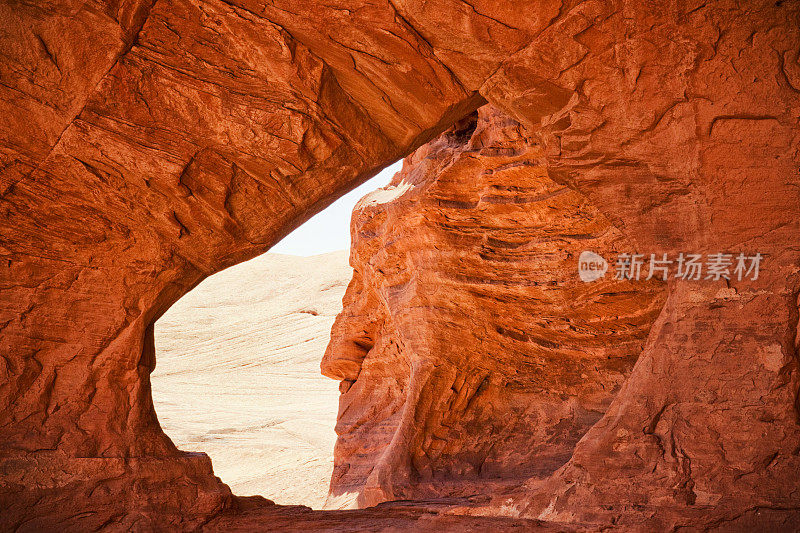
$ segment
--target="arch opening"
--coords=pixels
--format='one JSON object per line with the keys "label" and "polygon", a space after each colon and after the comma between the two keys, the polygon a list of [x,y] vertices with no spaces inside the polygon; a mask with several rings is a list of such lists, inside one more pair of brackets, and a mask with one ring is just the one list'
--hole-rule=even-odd
{"label": "arch opening", "polygon": [[320,374],[320,362],[329,338],[331,325],[342,307],[342,297],[353,272],[348,263],[350,214],[354,203],[367,192],[386,184],[400,165],[396,163],[341,198],[293,232],[265,254],[212,275],[180,299],[155,323],[156,365],[151,377],[153,402],[163,430],[180,450],[205,452],[211,458],[215,474],[239,496],[260,495],[281,504],[300,504],[319,509],[325,504],[333,464],[334,430],[338,405],[338,383]]}

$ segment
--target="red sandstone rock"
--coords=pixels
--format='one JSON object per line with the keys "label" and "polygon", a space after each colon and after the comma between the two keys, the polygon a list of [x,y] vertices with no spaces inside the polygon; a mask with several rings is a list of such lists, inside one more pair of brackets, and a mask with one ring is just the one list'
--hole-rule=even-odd
{"label": "red sandstone rock", "polygon": [[[633,369],[604,415],[574,444],[591,420],[572,418],[548,464],[557,472],[529,483],[472,512],[518,512],[551,520],[656,529],[679,527],[791,528],[799,516],[797,370],[800,101],[800,5],[790,1],[633,2],[628,1],[463,2],[459,1],[329,2],[179,1],[61,2],[5,3],[0,9],[0,208],[0,518],[4,529],[180,528],[200,524],[234,501],[202,460],[186,459],[161,431],[152,408],[148,378],[155,362],[151,326],[164,310],[205,276],[263,251],[317,210],[391,161],[404,157],[488,100],[526,128],[526,146],[540,145],[541,162],[551,180],[585,201],[593,219],[617,228],[619,241],[646,252],[759,252],[767,258],[758,281],[669,283],[666,302]],[[431,461],[403,451],[429,449],[423,439],[389,449],[390,461],[406,461],[396,477],[376,462],[375,501],[392,491],[441,493],[445,484],[410,479],[414,470],[442,474],[455,493],[480,478],[480,459],[496,466],[498,479],[511,479],[509,450],[540,458],[546,449],[521,450],[514,444],[496,455],[456,439]],[[419,350],[419,401],[407,401],[430,423],[451,393],[420,385],[428,369],[431,384],[447,383],[460,359],[437,371],[425,363],[455,352],[446,340],[459,337],[464,322],[402,304],[400,289],[382,320],[400,316],[409,345]],[[596,417],[610,399],[563,369],[542,366],[554,388],[534,392],[523,378],[517,399],[536,398],[557,412],[548,390],[562,390]],[[510,405],[491,405],[475,417],[444,421],[470,431],[495,426],[516,443],[537,444],[536,437],[491,418],[493,412],[507,416]],[[496,343],[494,373],[474,399],[510,377],[517,340],[486,328],[486,341]],[[429,264],[416,249],[407,259],[425,284],[479,268],[480,262]],[[439,230],[451,245],[475,246],[474,223],[457,218]],[[510,332],[522,331],[523,316],[490,316],[479,306],[473,316]],[[359,365],[357,349],[329,371],[346,378]],[[391,422],[381,427],[400,436],[437,434],[432,424],[399,432]],[[340,471],[339,486],[364,487],[364,470],[349,477]],[[344,399],[378,385],[358,378]],[[372,374],[401,382],[403,366]],[[576,335],[568,339],[566,362],[582,344]],[[395,213],[396,219],[424,228],[425,220]],[[619,384],[624,368],[597,378]],[[463,369],[483,369],[478,357],[463,360]],[[444,188],[441,200],[460,199],[457,188]],[[400,287],[409,272],[386,272]],[[525,421],[532,406],[524,401],[516,412]],[[382,442],[386,435],[369,434],[363,444]],[[462,395],[481,386],[465,379]],[[373,317],[374,302],[365,300],[365,316]],[[358,337],[345,326],[337,339]],[[464,196],[481,196],[465,183]],[[471,306],[485,287],[467,296]],[[435,144],[415,156],[423,161]],[[598,343],[585,339],[596,357]],[[372,458],[353,463],[363,470]]]}
{"label": "red sandstone rock", "polygon": [[578,257],[583,250],[595,250],[609,257],[632,246],[584,196],[550,179],[541,163],[542,149],[517,122],[488,105],[409,157],[390,185],[363,198],[353,214],[351,263],[355,270],[322,365],[323,374],[343,380],[334,471],[329,505],[370,505],[386,500],[486,494],[529,477],[547,475],[568,461],[576,442],[604,413],[642,349],[644,339],[663,302],[659,285],[650,283],[617,282],[610,278],[590,285],[578,279]]}
{"label": "red sandstone rock", "polygon": [[270,505],[259,498],[240,498],[235,508],[218,515],[202,527],[202,531],[210,533],[216,532],[287,531],[314,531],[337,532],[370,531],[440,531],[445,532],[526,531],[540,532],[591,531],[586,525],[565,528],[559,525],[531,519],[517,519],[506,517],[476,517],[453,514],[454,507],[451,502],[443,501],[429,502],[393,502],[362,510],[336,511],[312,511],[307,507]]}
{"label": "red sandstone rock", "polygon": [[[671,282],[664,308],[631,375],[605,415],[579,442],[570,461],[545,483],[532,482],[512,499],[524,514],[557,521],[583,520],[650,529],[693,527],[797,529],[800,525],[798,494],[790,489],[799,467],[797,335],[798,263],[800,136],[797,49],[799,35],[797,3],[764,2],[740,12],[732,4],[721,2],[673,11],[627,11],[589,2],[561,19],[498,71],[481,91],[524,122],[539,125],[548,151],[548,171],[555,180],[578,189],[643,251],[665,253],[758,252],[766,256],[759,280]],[[565,109],[545,118],[520,91],[534,73],[569,91]]]}

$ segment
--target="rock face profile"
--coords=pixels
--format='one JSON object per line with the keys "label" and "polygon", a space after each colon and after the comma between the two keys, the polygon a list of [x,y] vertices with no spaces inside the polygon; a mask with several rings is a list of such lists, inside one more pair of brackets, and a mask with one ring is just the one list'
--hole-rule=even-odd
{"label": "rock face profile", "polygon": [[664,300],[662,285],[605,279],[590,285],[578,278],[578,257],[585,249],[619,253],[631,247],[612,224],[579,193],[550,179],[541,163],[542,149],[520,124],[492,106],[485,106],[412,154],[390,185],[361,199],[353,216],[351,261],[355,270],[322,365],[323,374],[342,380],[336,463],[329,504],[365,506],[388,500],[472,495],[551,473],[568,461],[577,441],[600,419],[632,368]]}
{"label": "rock face profile", "polygon": [[[800,530],[798,359],[800,195],[800,4],[794,1],[475,0],[379,1],[134,0],[122,2],[58,1],[0,4],[0,449],[0,529],[14,531],[193,530],[408,528],[445,529]],[[353,277],[322,368],[342,383],[330,506],[364,506],[400,498],[416,500],[353,511],[316,512],[237,497],[215,475],[205,454],[180,451],[163,432],[153,407],[149,379],[158,359],[153,325],[182,295],[215,272],[261,254],[305,220],[391,162],[406,157],[405,169],[390,188],[364,200],[354,216]],[[575,264],[583,251],[664,256],[736,254],[762,257],[759,275],[616,282],[610,275],[583,285]]]}

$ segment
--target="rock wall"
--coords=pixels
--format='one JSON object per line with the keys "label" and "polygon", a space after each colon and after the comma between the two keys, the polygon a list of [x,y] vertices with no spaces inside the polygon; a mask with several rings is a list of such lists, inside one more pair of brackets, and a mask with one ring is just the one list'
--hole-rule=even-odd
{"label": "rock wall", "polygon": [[353,213],[351,263],[355,270],[322,365],[323,374],[342,380],[334,472],[328,506],[369,506],[381,501],[490,494],[532,476],[543,477],[567,462],[577,441],[598,421],[627,377],[664,302],[663,288],[654,280],[644,283],[607,279],[588,285],[577,276],[578,257],[583,250],[620,253],[632,246],[608,220],[579,193],[550,179],[541,163],[542,147],[520,124],[491,106],[485,106],[409,156],[390,185],[363,198]]}
{"label": "rock wall", "polygon": [[[165,0],[108,2],[60,0],[46,3],[3,2],[0,8],[0,106],[6,119],[0,123],[0,504],[3,529],[66,529],[192,527],[236,502],[203,458],[178,452],[158,426],[150,398],[149,375],[155,363],[152,323],[176,300],[209,274],[263,252],[294,227],[383,166],[410,153],[488,101],[524,126],[550,179],[578,194],[628,242],[645,253],[760,252],[766,258],[759,280],[668,283],[666,301],[631,372],[603,415],[580,439],[566,463],[544,479],[540,475],[558,466],[589,420],[567,416],[570,431],[531,482],[510,497],[511,511],[567,523],[579,521],[658,529],[700,524],[730,528],[792,526],[800,506],[794,487],[800,466],[797,418],[798,198],[800,79],[800,6],[792,1],[712,2],[556,0],[538,2],[380,1],[296,2]],[[417,367],[420,402],[405,402],[433,424],[445,410],[422,384],[448,382],[477,401],[506,378],[509,353],[497,352],[497,371],[482,382],[441,375],[424,363],[454,352],[440,349],[460,328],[420,321],[421,334],[402,333],[422,358]],[[467,445],[443,446],[432,442],[390,447],[390,463],[444,471],[446,476],[508,476],[508,457]],[[407,468],[362,486],[363,472],[339,477],[342,486],[377,488],[365,502],[408,490]],[[564,377],[552,383],[576,393],[575,408],[599,416],[607,399]],[[511,335],[486,330],[487,342],[514,338],[517,316],[487,319]],[[350,379],[369,341],[328,372]],[[455,241],[474,245],[467,221],[454,220]],[[555,421],[559,407],[553,398],[537,419]],[[442,266],[442,280],[476,266]],[[403,450],[431,450],[425,459],[409,459]],[[520,384],[520,397],[549,395]],[[403,294],[401,273],[397,298],[418,294],[411,285]],[[422,302],[443,303],[424,291]],[[510,271],[495,279],[519,279]],[[533,416],[521,407],[519,421]]]}
{"label": "rock wall", "polygon": [[[633,12],[584,6],[583,16],[568,17],[571,31],[546,32],[493,76],[498,92],[483,86],[487,98],[518,93],[503,104],[522,122],[539,125],[548,153],[548,171],[553,179],[578,189],[645,253],[761,254],[765,257],[759,279],[670,281],[666,303],[631,374],[604,417],[580,440],[569,462],[544,483],[533,481],[510,502],[523,513],[558,521],[584,520],[655,529],[690,527],[797,529],[799,496],[787,488],[800,467],[797,399],[798,233],[798,186],[800,163],[798,31],[797,3],[752,3],[743,11],[732,4],[720,3]],[[527,75],[557,76],[560,88],[572,88],[566,110],[544,118],[524,94]]]}
{"label": "rock wall", "polygon": [[[155,364],[152,324],[170,305],[209,274],[263,252],[316,211],[439,130],[436,122],[474,107],[471,96],[393,21],[385,22],[406,62],[432,62],[415,97],[434,102],[409,120],[398,113],[389,121],[392,102],[374,101],[366,107],[382,117],[380,128],[359,101],[373,96],[343,89],[340,82],[349,77],[364,80],[354,64],[341,74],[275,22],[244,5],[196,1],[90,2],[65,0],[51,3],[3,3],[2,9],[0,101],[7,119],[0,125],[2,226],[0,233],[1,340],[0,449],[2,528],[13,529],[36,518],[34,529],[72,527],[83,531],[101,524],[181,524],[188,528],[232,504],[230,491],[213,476],[208,458],[183,455],[162,433],[151,403],[149,375]],[[409,77],[399,72],[377,89],[400,94],[390,83],[412,84]]]}

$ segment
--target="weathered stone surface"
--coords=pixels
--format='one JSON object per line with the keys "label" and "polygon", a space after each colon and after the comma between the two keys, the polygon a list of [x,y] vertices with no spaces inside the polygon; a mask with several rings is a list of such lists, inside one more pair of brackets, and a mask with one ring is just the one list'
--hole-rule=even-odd
{"label": "weathered stone surface", "polygon": [[[92,512],[98,522],[124,523],[125,515],[139,511],[140,501],[89,489],[102,485],[102,466],[87,469],[84,458],[95,458],[94,466],[137,458],[165,458],[160,476],[201,488],[219,509],[230,503],[230,492],[207,471],[202,482],[178,460],[181,455],[160,429],[150,399],[149,374],[155,364],[151,325],[168,306],[207,275],[263,251],[334,198],[436,131],[439,115],[420,125],[409,123],[400,146],[395,144],[342,88],[330,67],[282,28],[260,16],[222,2],[152,2],[115,10],[96,3],[66,2],[32,6],[6,5],[3,21],[4,79],[0,96],[17,120],[4,125],[1,254],[3,380],[0,384],[0,457],[4,468],[27,471],[22,485],[4,476],[0,493],[5,521],[13,528],[33,516],[57,512],[69,517]],[[199,499],[172,490],[155,520],[191,522],[214,510]],[[39,469],[39,454],[57,455],[63,470],[84,481],[93,498],[64,498],[73,483],[69,474],[53,480]],[[455,90],[449,104],[470,109],[470,95]],[[51,499],[67,504],[53,507]]]}
{"label": "weathered stone surface", "polygon": [[632,367],[664,299],[655,281],[643,284],[605,280],[586,285],[576,276],[580,251],[623,252],[629,247],[618,231],[584,196],[550,179],[541,163],[542,149],[517,122],[488,105],[409,157],[390,185],[361,199],[353,215],[351,263],[356,270],[322,364],[323,374],[342,380],[336,461],[329,506],[369,505],[388,500],[472,495],[554,471],[569,459],[576,442],[602,416]]}
{"label": "weathered stone surface", "polygon": [[[533,482],[513,500],[527,514],[560,521],[580,519],[656,529],[708,524],[720,528],[744,528],[757,523],[796,528],[800,498],[789,487],[800,466],[797,399],[798,214],[797,187],[800,182],[798,51],[797,2],[755,3],[743,11],[731,3],[720,2],[663,10],[619,10],[611,4],[586,4],[566,15],[496,73],[483,90],[488,99],[504,100],[519,120],[539,125],[548,151],[548,171],[554,179],[578,189],[645,252],[677,253],[759,252],[765,256],[759,280],[670,282],[667,301],[633,372],[609,410],[576,447],[572,459],[546,483]],[[534,72],[569,91],[569,102],[563,111],[545,118],[519,92]]]}
{"label": "weathered stone surface", "polygon": [[[151,324],[176,300],[209,274],[260,253],[307,217],[387,163],[410,153],[488,100],[521,124],[541,146],[541,163],[554,183],[567,186],[642,252],[757,252],[766,256],[758,281],[669,283],[666,302],[634,367],[604,416],[580,439],[565,466],[486,506],[482,512],[515,512],[560,521],[661,529],[684,526],[787,528],[798,515],[797,355],[800,116],[799,5],[790,1],[635,2],[631,0],[515,2],[410,1],[270,3],[189,0],[103,3],[64,0],[44,3],[4,2],[0,14],[0,148],[0,472],[2,528],[87,530],[100,526],[192,526],[232,503],[230,494],[199,461],[187,461],[163,434],[153,412],[148,380],[155,361]],[[455,446],[431,462],[450,479],[476,471],[465,447]],[[415,346],[441,346],[449,331],[445,321],[421,323]],[[387,487],[406,491],[405,471],[371,485],[380,500]],[[556,467],[586,424],[576,420],[549,467]],[[609,400],[587,392],[580,405],[595,407]],[[440,398],[433,394],[430,403],[404,402],[434,413]],[[484,453],[502,478],[508,463]],[[455,233],[453,240],[470,244],[470,233]],[[512,352],[497,351],[500,364],[511,360]]]}
{"label": "weathered stone surface", "polygon": [[547,533],[574,531],[591,531],[591,527],[581,524],[568,527],[537,520],[501,517],[464,516],[453,512],[456,508],[454,502],[445,500],[416,502],[391,502],[367,509],[342,511],[312,511],[306,507],[270,505],[259,498],[240,498],[236,507],[216,516],[199,530],[210,533],[219,532],[284,531],[314,531],[337,532],[376,531],[382,532],[413,531],[472,532],[479,533],[487,531],[529,531]]}

